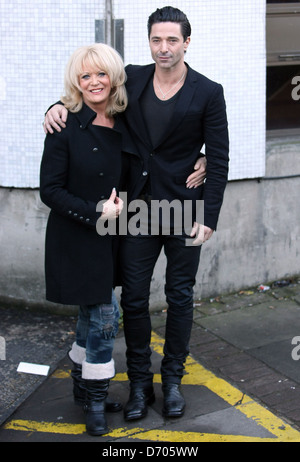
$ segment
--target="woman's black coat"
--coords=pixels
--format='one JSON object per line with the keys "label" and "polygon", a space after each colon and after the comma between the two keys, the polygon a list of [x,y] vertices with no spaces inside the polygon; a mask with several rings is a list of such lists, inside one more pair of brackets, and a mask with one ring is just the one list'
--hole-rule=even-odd
{"label": "woman's black coat", "polygon": [[113,247],[114,237],[110,235],[100,236],[96,230],[96,224],[101,214],[96,208],[99,201],[108,199],[114,186],[118,190],[121,181],[122,165],[126,156],[121,151],[132,151],[131,142],[120,115],[116,120],[114,129],[93,125],[92,122],[96,114],[85,104],[79,113],[69,113],[66,129],[46,136],[40,172],[40,198],[51,210],[49,215],[46,234],[45,255],[46,298],[53,302],[72,305],[110,303],[113,284]]}

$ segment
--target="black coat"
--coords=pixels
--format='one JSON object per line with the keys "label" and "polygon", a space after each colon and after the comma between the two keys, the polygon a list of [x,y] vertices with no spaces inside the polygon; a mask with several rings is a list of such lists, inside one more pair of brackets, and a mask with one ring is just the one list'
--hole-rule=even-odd
{"label": "black coat", "polygon": [[98,126],[91,124],[96,114],[85,104],[81,111],[75,114],[69,113],[66,129],[46,136],[40,172],[40,198],[51,210],[49,215],[46,234],[45,257],[46,298],[53,302],[67,304],[93,304],[110,302],[113,283],[113,251],[114,237],[110,235],[100,236],[96,230],[96,223],[102,212],[96,212],[96,207],[98,202],[109,198],[113,187],[119,190],[126,153],[132,151],[131,142],[120,115],[116,120],[114,129]]}
{"label": "black coat", "polygon": [[[150,175],[152,199],[173,201],[174,199],[194,201],[198,199],[204,199],[204,224],[211,228],[216,229],[218,219],[228,175],[228,157],[229,145],[226,110],[222,86],[210,80],[187,66],[188,70],[185,82],[180,92],[173,115],[163,138],[157,146],[152,146],[142,117],[140,98],[146,86],[153,77],[155,65],[137,66],[130,65],[126,67],[127,79],[126,87],[129,99],[129,104],[125,114],[127,122],[135,141],[140,157],[131,157],[130,199],[134,199],[140,195]],[[207,177],[205,186],[195,189],[187,189],[185,183],[188,176],[193,172],[194,165],[204,144],[207,161]]]}

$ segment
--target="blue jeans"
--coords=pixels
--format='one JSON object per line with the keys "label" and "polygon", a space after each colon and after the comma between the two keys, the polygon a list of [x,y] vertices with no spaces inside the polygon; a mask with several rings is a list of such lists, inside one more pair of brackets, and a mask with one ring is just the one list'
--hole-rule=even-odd
{"label": "blue jeans", "polygon": [[80,305],[76,333],[76,343],[81,347],[86,349],[86,361],[93,364],[106,363],[111,362],[115,338],[118,331],[118,323],[120,315],[119,310],[119,306],[113,291],[112,294],[112,304]]}

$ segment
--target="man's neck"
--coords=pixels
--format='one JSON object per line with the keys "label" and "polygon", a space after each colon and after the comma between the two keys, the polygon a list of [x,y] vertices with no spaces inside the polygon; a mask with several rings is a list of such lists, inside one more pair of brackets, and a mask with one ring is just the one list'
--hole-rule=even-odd
{"label": "man's neck", "polygon": [[173,68],[169,68],[167,69],[156,66],[153,81],[153,86],[156,96],[160,99],[166,101],[173,97],[181,88],[184,84],[187,71],[187,69],[185,65],[183,61],[182,66],[177,66]]}
{"label": "man's neck", "polygon": [[188,71],[184,62],[183,62],[181,63],[175,67],[171,68],[163,68],[161,67],[156,64],[155,69],[155,75],[158,81],[162,84],[174,84]]}

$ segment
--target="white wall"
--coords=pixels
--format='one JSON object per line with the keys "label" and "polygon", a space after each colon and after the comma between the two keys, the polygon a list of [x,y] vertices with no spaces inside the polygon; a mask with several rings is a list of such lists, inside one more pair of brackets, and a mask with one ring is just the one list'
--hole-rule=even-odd
{"label": "white wall", "polygon": [[[0,186],[27,187],[39,187],[39,169],[44,137],[42,126],[43,115],[47,107],[61,96],[63,89],[63,75],[66,62],[76,47],[94,42],[94,20],[104,18],[104,0],[45,0],[41,1],[31,0],[0,0],[0,118]],[[265,0],[225,0],[180,1],[174,0],[170,4],[183,10],[189,18],[192,26],[192,40],[186,58],[192,68],[223,84],[227,103],[231,145],[230,179],[261,177],[265,171]],[[165,5],[161,1],[131,0],[114,0],[114,13],[116,18],[125,20],[125,63],[143,64],[151,62],[147,37],[147,20],[152,11]]]}

